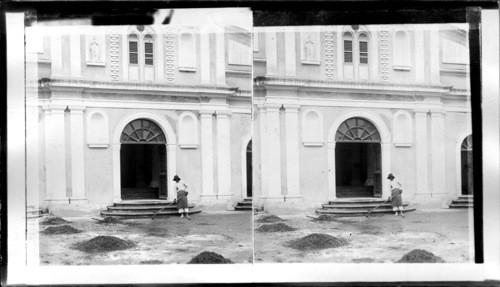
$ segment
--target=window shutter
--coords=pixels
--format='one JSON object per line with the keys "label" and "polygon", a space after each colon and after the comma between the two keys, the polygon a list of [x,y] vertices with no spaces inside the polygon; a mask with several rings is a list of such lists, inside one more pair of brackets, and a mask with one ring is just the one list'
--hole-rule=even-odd
{"label": "window shutter", "polygon": [[347,63],[351,63],[353,62],[352,55],[352,40],[344,40],[344,62]]}
{"label": "window shutter", "polygon": [[129,41],[129,63],[132,64],[138,64],[138,43],[134,41]]}
{"label": "window shutter", "polygon": [[364,41],[360,41],[359,43],[360,53],[360,63],[363,64],[368,64],[368,42]]}
{"label": "window shutter", "polygon": [[154,56],[153,43],[151,42],[146,42],[145,45],[145,65],[153,65],[154,63]]}

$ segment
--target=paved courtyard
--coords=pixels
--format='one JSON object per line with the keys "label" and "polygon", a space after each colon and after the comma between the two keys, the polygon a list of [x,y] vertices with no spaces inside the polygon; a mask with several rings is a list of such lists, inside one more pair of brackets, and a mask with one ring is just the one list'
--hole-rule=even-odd
{"label": "paved courtyard", "polygon": [[[266,233],[255,231],[255,263],[284,262],[288,263],[297,262],[314,263],[318,262],[355,263],[367,262],[382,263],[389,263],[397,261],[404,255],[414,249],[422,249],[442,258],[448,263],[466,263],[474,260],[469,250],[473,250],[472,231],[472,222],[468,221],[473,219],[469,214],[472,210],[448,210],[418,211],[407,213],[404,218],[391,214],[366,217],[347,217],[339,218],[332,222],[316,221],[303,214],[290,216],[275,214],[285,220],[281,222],[298,229],[294,231]],[[349,240],[349,244],[336,248],[303,252],[284,246],[291,240],[301,238],[312,233],[321,233]],[[255,230],[264,224],[256,222]]]}
{"label": "paved courtyard", "polygon": [[[41,265],[77,265],[134,264],[185,264],[202,251],[211,251],[219,254],[235,263],[252,263],[252,214],[247,212],[228,212],[204,212],[192,215],[190,220],[178,218],[177,216],[157,217],[154,221],[149,218],[135,219],[128,219],[116,224],[97,224],[97,221],[90,218],[65,218],[71,226],[84,232],[76,234],[48,235],[40,234],[40,259]],[[136,243],[136,246],[130,249],[96,254],[89,254],[69,248],[75,243],[91,239],[100,235],[113,236]],[[49,226],[40,225],[40,232]]]}

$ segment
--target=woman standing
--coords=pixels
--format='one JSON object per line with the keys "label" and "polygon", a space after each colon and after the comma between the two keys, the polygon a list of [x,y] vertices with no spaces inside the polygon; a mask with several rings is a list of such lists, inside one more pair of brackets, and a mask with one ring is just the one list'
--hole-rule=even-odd
{"label": "woman standing", "polygon": [[188,205],[187,194],[188,196],[187,188],[188,190],[187,184],[176,175],[175,175],[173,179],[176,182],[175,186],[177,193],[177,197],[176,199],[178,211],[181,215],[180,218],[181,218],[185,217],[183,213],[186,213],[186,218],[190,218],[189,214]]}
{"label": "woman standing", "polygon": [[387,179],[389,179],[390,183],[391,195],[389,199],[391,200],[391,204],[396,217],[398,214],[398,210],[400,211],[400,215],[404,217],[403,212],[402,193],[402,188],[401,184],[397,181],[396,181],[394,176],[392,173],[388,175]]}

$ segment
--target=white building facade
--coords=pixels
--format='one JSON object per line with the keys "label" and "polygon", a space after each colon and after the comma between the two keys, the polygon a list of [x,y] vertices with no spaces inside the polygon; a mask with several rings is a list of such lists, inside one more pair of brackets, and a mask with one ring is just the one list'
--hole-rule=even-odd
{"label": "white building facade", "polygon": [[254,97],[253,124],[255,145],[254,154],[254,205],[269,209],[281,207],[300,208],[313,208],[340,198],[361,197],[387,198],[390,194],[387,175],[392,172],[403,185],[405,199],[420,206],[446,206],[452,198],[465,194],[472,194],[472,138],[469,73],[468,27],[463,25],[386,25],[362,26],[345,26],[255,28],[253,42],[254,64]]}
{"label": "white building facade", "polygon": [[67,210],[94,211],[124,200],[175,199],[173,176],[177,174],[189,184],[190,201],[203,207],[231,208],[233,203],[243,198],[251,197],[252,190],[247,188],[251,175],[246,171],[252,167],[247,161],[247,154],[251,147],[251,32],[239,27],[208,25],[201,27],[132,26],[71,28],[51,27],[27,28],[27,92],[28,206],[32,208],[47,208],[52,211]]}

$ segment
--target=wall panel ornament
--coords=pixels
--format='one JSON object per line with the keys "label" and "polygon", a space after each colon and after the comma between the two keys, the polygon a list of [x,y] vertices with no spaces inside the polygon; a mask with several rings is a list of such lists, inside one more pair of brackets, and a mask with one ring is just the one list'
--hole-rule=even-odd
{"label": "wall panel ornament", "polygon": [[101,35],[86,35],[86,43],[85,47],[86,53],[86,61],[87,65],[91,65],[104,66],[105,64],[105,52],[106,54],[105,45],[105,34]]}
{"label": "wall panel ornament", "polygon": [[325,60],[326,78],[329,79],[333,79],[335,66],[334,65],[334,34],[332,31],[329,31],[325,32]]}
{"label": "wall panel ornament", "polygon": [[379,39],[380,39],[380,71],[381,79],[384,83],[385,82],[389,81],[389,32],[387,31],[382,31],[381,30]]}
{"label": "wall panel ornament", "polygon": [[120,68],[119,59],[119,35],[117,34],[111,34],[110,37],[110,59],[111,65],[110,69],[111,79],[113,81],[118,81],[119,79],[119,72]]}
{"label": "wall panel ornament", "polygon": [[165,73],[166,81],[170,83],[174,82],[174,71],[175,67],[174,60],[174,34],[172,33],[166,33],[165,36]]}

